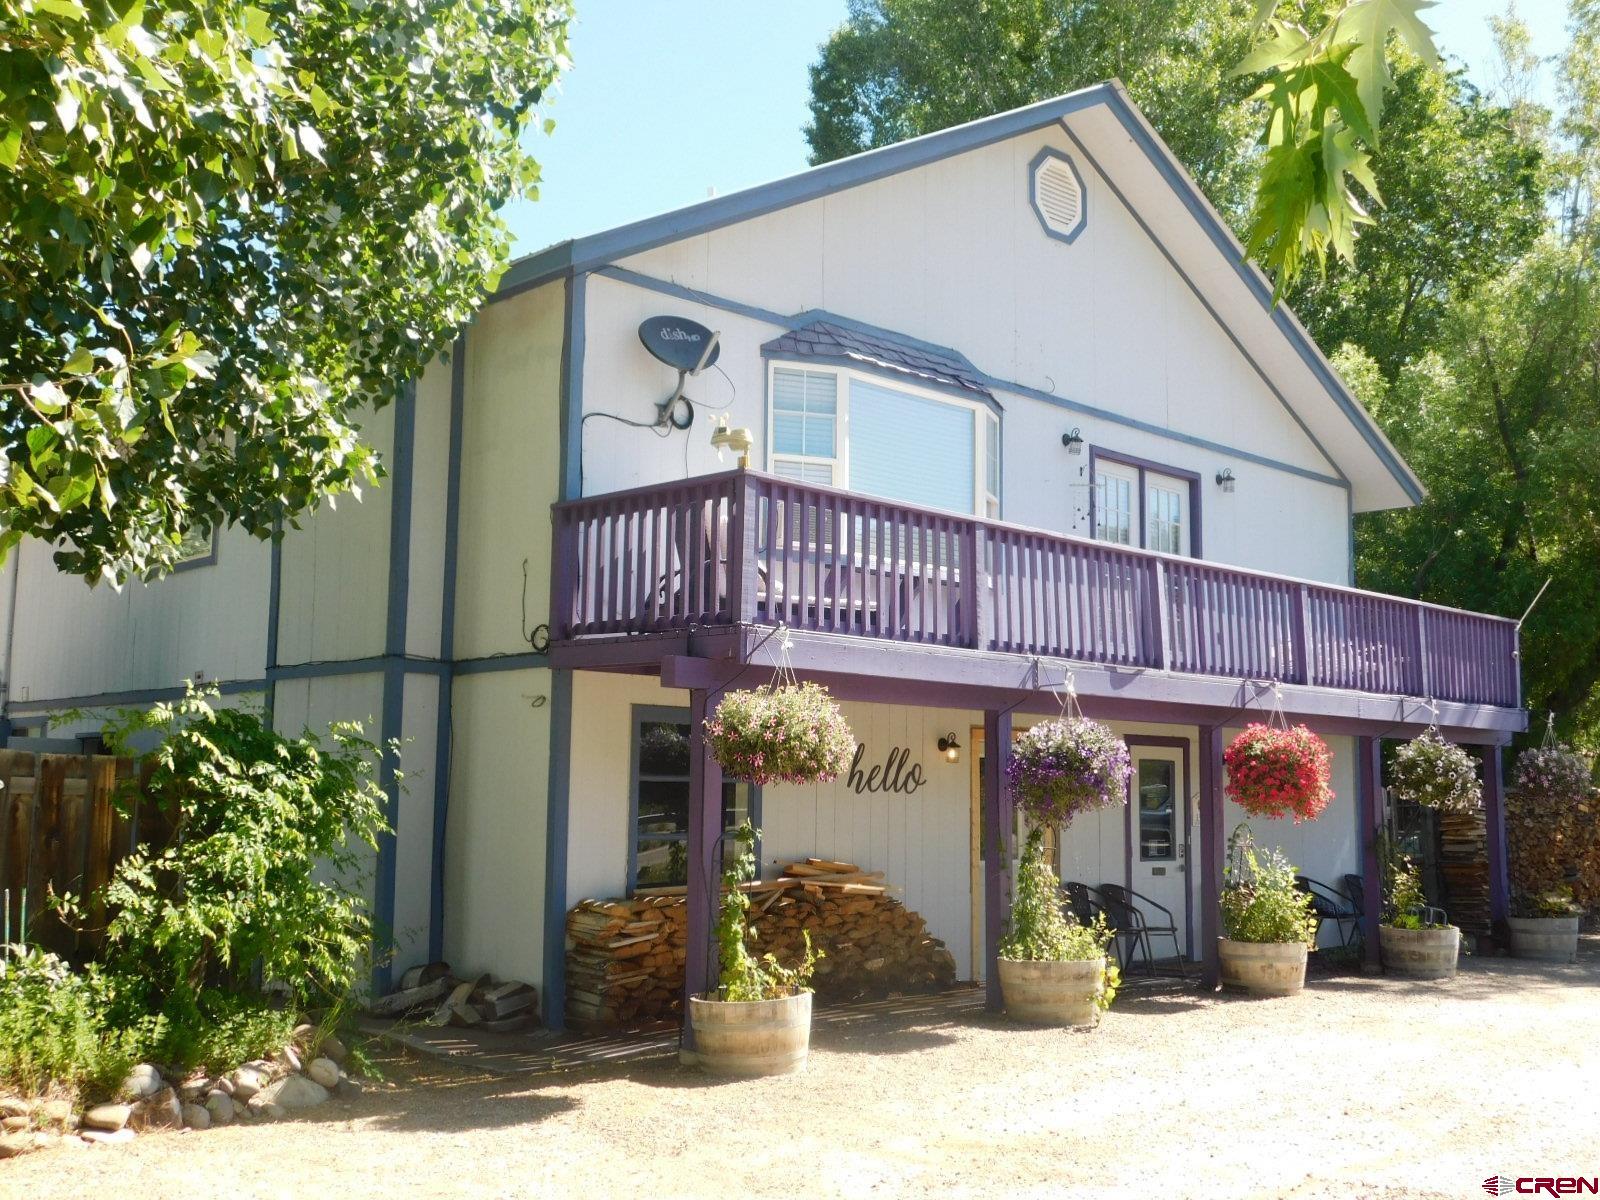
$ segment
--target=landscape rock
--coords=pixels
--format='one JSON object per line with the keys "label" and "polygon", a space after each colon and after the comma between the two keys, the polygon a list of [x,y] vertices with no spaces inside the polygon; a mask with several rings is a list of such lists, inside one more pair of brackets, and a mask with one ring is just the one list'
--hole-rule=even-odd
{"label": "landscape rock", "polygon": [[329,1057],[320,1057],[312,1060],[307,1064],[305,1073],[311,1080],[326,1089],[332,1089],[336,1087],[339,1081],[340,1071],[336,1062]]}
{"label": "landscape rock", "polygon": [[31,1135],[26,1133],[17,1133],[0,1138],[0,1160],[16,1156],[34,1148],[34,1141]]}
{"label": "landscape rock", "polygon": [[181,1101],[185,1104],[197,1102],[212,1088],[211,1080],[206,1075],[191,1076],[178,1086],[178,1094]]}
{"label": "landscape rock", "polygon": [[211,1124],[221,1126],[231,1122],[235,1115],[235,1107],[232,1096],[218,1089],[207,1094],[205,1101],[205,1107],[210,1117]]}
{"label": "landscape rock", "polygon": [[29,1128],[32,1123],[31,1117],[23,1115],[0,1116],[0,1128],[8,1134]]}
{"label": "landscape rock", "polygon": [[320,1084],[302,1075],[290,1075],[269,1085],[260,1095],[267,1103],[289,1110],[296,1110],[314,1107],[326,1101],[329,1096],[328,1090]]}
{"label": "landscape rock", "polygon": [[299,1072],[302,1068],[302,1059],[293,1045],[288,1045],[283,1048],[280,1054],[280,1061],[292,1072]]}
{"label": "landscape rock", "polygon": [[235,1100],[248,1102],[267,1085],[268,1079],[265,1073],[253,1065],[247,1064],[238,1068],[231,1077],[232,1093]]}
{"label": "landscape rock", "polygon": [[263,1093],[252,1097],[247,1106],[249,1112],[252,1117],[260,1119],[278,1119],[288,1114],[287,1110],[281,1104],[269,1101]]}
{"label": "landscape rock", "polygon": [[80,1137],[85,1143],[106,1144],[116,1144],[134,1140],[136,1134],[130,1127],[114,1131],[91,1129],[86,1129],[81,1132]]}
{"label": "landscape rock", "polygon": [[347,1077],[342,1077],[339,1082],[335,1091],[336,1096],[342,1100],[353,1100],[358,1098],[362,1095],[364,1088],[360,1081]]}
{"label": "landscape rock", "polygon": [[220,1091],[231,1097],[234,1095],[234,1090],[235,1086],[233,1080],[226,1076],[221,1076],[214,1083],[213,1090]]}
{"label": "landscape rock", "polygon": [[183,1125],[182,1104],[173,1088],[163,1088],[136,1106],[133,1121],[135,1127],[142,1130],[181,1129]]}
{"label": "landscape rock", "polygon": [[78,1118],[70,1102],[63,1100],[48,1100],[37,1106],[36,1114],[41,1123],[58,1124],[73,1128],[77,1126]]}
{"label": "landscape rock", "polygon": [[183,1104],[182,1111],[183,1127],[202,1130],[209,1128],[211,1124],[211,1114],[207,1108],[195,1103]]}
{"label": "landscape rock", "polygon": [[7,1096],[0,1096],[0,1117],[30,1116],[35,1106],[31,1101],[19,1097]]}
{"label": "landscape rock", "polygon": [[147,1063],[142,1063],[132,1068],[121,1087],[120,1094],[130,1100],[144,1099],[153,1095],[165,1085],[160,1073],[154,1065]]}
{"label": "landscape rock", "polygon": [[321,1046],[321,1055],[342,1066],[348,1056],[348,1050],[344,1043],[335,1035],[330,1034],[323,1039]]}
{"label": "landscape rock", "polygon": [[87,1110],[83,1115],[82,1121],[84,1126],[91,1129],[115,1132],[128,1124],[132,1111],[128,1104],[120,1103],[109,1103],[95,1106]]}

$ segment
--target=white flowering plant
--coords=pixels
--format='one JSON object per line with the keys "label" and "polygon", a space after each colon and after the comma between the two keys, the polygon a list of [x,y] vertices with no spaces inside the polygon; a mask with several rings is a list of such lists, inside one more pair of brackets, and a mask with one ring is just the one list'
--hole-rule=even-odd
{"label": "white flowering plant", "polygon": [[1482,788],[1475,760],[1463,748],[1447,741],[1436,731],[1431,729],[1397,748],[1390,765],[1389,782],[1391,794],[1400,800],[1445,812],[1472,812],[1482,806]]}

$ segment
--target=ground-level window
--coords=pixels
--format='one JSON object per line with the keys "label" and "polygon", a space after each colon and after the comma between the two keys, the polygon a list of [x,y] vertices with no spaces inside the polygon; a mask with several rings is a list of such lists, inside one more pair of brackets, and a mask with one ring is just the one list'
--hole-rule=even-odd
{"label": "ground-level window", "polygon": [[[629,889],[684,885],[687,881],[687,842],[690,786],[689,715],[686,709],[639,706],[633,709],[631,827]],[[759,824],[759,791],[746,783],[724,780],[722,798],[724,829],[733,830],[747,818]]]}
{"label": "ground-level window", "polygon": [[1093,447],[1091,451],[1093,526],[1095,539],[1183,556],[1200,556],[1198,475]]}

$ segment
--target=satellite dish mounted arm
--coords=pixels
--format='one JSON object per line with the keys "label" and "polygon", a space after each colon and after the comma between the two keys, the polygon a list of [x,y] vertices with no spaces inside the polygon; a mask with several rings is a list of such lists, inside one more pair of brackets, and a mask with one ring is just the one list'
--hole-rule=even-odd
{"label": "satellite dish mounted arm", "polygon": [[678,403],[685,399],[684,394],[686,379],[699,374],[714,355],[720,340],[720,331],[713,331],[695,366],[687,369],[679,368],[678,379],[674,392],[667,398],[658,404],[657,424],[661,427],[670,426],[682,430],[691,427],[694,417],[692,405],[685,407],[686,417],[680,422],[677,415]]}

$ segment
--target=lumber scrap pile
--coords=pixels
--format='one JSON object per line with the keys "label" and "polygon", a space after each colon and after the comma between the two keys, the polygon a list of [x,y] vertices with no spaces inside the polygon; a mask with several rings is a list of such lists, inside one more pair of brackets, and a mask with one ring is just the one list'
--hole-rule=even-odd
{"label": "lumber scrap pile", "polygon": [[470,980],[457,979],[446,962],[438,962],[407,969],[394,990],[369,1004],[368,1009],[373,1015],[387,1017],[409,1017],[434,1026],[474,1027],[493,1032],[516,1032],[537,1021],[537,990],[531,985],[515,980],[500,980],[487,973]]}
{"label": "lumber scrap pile", "polygon": [[[923,919],[890,895],[881,872],[867,872],[849,863],[810,858],[785,865],[779,878],[744,885],[751,898],[752,952],[773,954],[786,966],[802,957],[806,933],[826,955],[818,964],[813,986],[821,1000],[834,1000],[936,990],[955,982],[956,964],[941,940],[930,935]],[[585,900],[568,913],[567,1015],[570,1022],[591,1025],[615,1025],[673,1018],[680,1013],[687,946],[687,911],[684,888],[644,889],[632,900]]]}
{"label": "lumber scrap pile", "polygon": [[1490,931],[1490,897],[1485,814],[1480,809],[1472,812],[1440,812],[1439,817],[1440,854],[1439,871],[1443,894],[1441,901],[1452,922],[1468,934],[1487,935]]}

